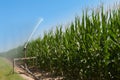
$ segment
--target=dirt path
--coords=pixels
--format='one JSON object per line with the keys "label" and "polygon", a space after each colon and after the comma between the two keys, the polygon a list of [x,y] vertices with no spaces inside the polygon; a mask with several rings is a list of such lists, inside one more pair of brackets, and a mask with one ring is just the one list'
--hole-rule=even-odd
{"label": "dirt path", "polygon": [[28,80],[35,80],[31,77],[33,76],[31,76],[25,72],[25,71],[20,68],[16,66],[15,67],[15,72],[19,74],[23,79]]}
{"label": "dirt path", "polygon": [[[15,75],[16,73],[19,74],[23,79],[28,80],[35,80],[31,77],[33,76],[31,76],[25,72],[25,71],[20,68],[16,66],[15,67],[14,71],[15,69]],[[13,65],[12,61],[5,58],[3,59],[10,64],[12,67]]]}
{"label": "dirt path", "polygon": [[[56,76],[57,77],[53,77],[52,78],[51,73],[45,72],[44,73],[40,71],[41,72],[38,72],[34,70],[34,73],[35,75],[40,77],[41,79],[39,80],[43,79],[41,80],[63,80],[62,77]],[[28,80],[36,80],[33,78],[34,77],[29,74],[23,69],[15,65],[15,69],[14,67],[15,74],[19,74],[23,79]],[[11,60],[5,59],[12,67],[13,65],[13,64]]]}

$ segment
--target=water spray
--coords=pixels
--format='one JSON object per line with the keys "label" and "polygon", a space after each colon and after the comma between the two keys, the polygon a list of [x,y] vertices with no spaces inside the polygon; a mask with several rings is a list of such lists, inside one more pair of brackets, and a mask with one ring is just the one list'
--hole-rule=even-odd
{"label": "water spray", "polygon": [[40,18],[38,22],[33,30],[26,43],[25,42],[24,51],[25,53],[24,57],[26,58],[26,48],[28,44],[28,43],[34,34],[35,32],[38,28],[40,24],[43,20],[43,18]]}

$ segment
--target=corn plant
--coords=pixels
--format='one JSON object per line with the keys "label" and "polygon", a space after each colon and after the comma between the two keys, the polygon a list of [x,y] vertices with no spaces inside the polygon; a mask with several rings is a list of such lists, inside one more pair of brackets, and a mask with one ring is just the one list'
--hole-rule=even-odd
{"label": "corn plant", "polygon": [[76,17],[74,22],[73,22],[66,28],[64,32],[62,30],[62,26],[56,28],[56,30],[54,33],[52,30],[47,33],[45,33],[43,38],[39,38],[29,43],[27,51],[27,56],[37,56],[37,66],[40,69],[44,70],[49,71],[54,74],[63,76],[67,79],[72,80],[103,80],[110,79],[119,80],[120,78],[120,9],[112,10],[108,13],[105,13],[103,7],[102,7],[100,12],[98,12],[92,11],[91,16],[90,18],[89,15],[87,11],[84,11],[81,19],[78,17]]}

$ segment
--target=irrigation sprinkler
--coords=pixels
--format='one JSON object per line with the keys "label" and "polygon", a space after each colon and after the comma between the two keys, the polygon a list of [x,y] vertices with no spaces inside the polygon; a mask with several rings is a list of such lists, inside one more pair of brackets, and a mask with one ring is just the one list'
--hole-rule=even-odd
{"label": "irrigation sprinkler", "polygon": [[28,43],[32,37],[35,32],[38,28],[40,24],[43,20],[42,17],[38,22],[37,24],[30,35],[26,43],[25,42],[24,51],[24,56],[26,59],[26,50]]}
{"label": "irrigation sprinkler", "polygon": [[[24,63],[24,67],[27,68],[26,59],[26,51],[28,43],[34,34],[35,32],[38,28],[40,24],[43,20],[44,19],[40,18],[37,24],[34,28],[33,30],[28,38],[27,42],[25,43],[24,50],[24,60],[25,58]],[[30,57],[29,59],[34,59],[34,57]]]}
{"label": "irrigation sprinkler", "polygon": [[26,57],[26,51],[28,43],[31,39],[35,32],[38,28],[40,24],[43,20],[44,19],[40,18],[35,27],[28,38],[26,44],[25,42],[24,51],[24,58],[14,58],[13,62],[13,74],[15,70],[14,69],[15,69],[16,61],[22,60],[22,62],[23,60],[25,65],[23,66],[24,65],[20,65],[21,68],[25,70],[34,77],[36,78],[34,79],[40,80],[33,74],[32,73],[27,67],[26,62],[26,60],[34,59],[33,60],[37,58],[35,57]]}

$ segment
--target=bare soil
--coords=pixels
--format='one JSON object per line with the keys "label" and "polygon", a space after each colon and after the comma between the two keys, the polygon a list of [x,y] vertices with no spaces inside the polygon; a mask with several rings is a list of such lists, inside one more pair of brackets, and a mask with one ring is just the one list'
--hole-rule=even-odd
{"label": "bare soil", "polygon": [[15,72],[19,74],[23,79],[28,80],[34,80],[34,78],[30,75],[27,73],[22,69],[16,66],[15,67]]}
{"label": "bare soil", "polygon": [[[37,77],[41,80],[63,80],[63,77],[59,76],[54,76],[49,72],[47,72],[41,71],[36,68],[31,68],[30,71]],[[34,77],[27,73],[28,72],[18,66],[16,64],[14,69],[15,71],[15,75],[16,73],[19,74],[23,79],[28,80],[35,80]],[[10,63],[10,65],[13,65],[13,62],[10,60],[6,59],[6,61]]]}
{"label": "bare soil", "polygon": [[[41,80],[63,80],[63,77],[57,76],[52,76],[50,72],[46,72],[37,70],[37,69],[34,68],[29,70],[37,77]],[[29,74],[24,70],[16,66],[15,69],[15,70],[19,75],[20,73],[20,76],[24,78],[26,80],[36,80],[33,78],[34,77]]]}

